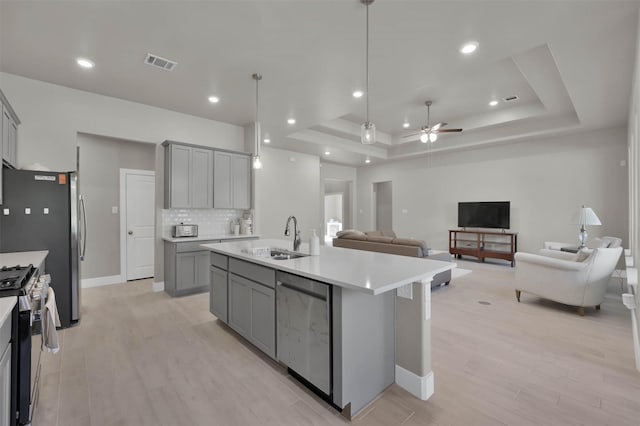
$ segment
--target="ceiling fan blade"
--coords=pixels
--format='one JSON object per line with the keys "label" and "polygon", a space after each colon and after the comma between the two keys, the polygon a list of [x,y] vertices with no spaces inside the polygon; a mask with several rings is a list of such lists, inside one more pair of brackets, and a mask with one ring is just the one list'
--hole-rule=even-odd
{"label": "ceiling fan blade", "polygon": [[422,134],[422,132],[416,132],[418,133],[414,133],[403,135],[401,135],[400,138],[411,138],[416,137]]}
{"label": "ceiling fan blade", "polygon": [[437,131],[442,127],[447,125],[449,123],[444,122],[440,122],[431,127],[432,132],[433,131]]}
{"label": "ceiling fan blade", "polygon": [[456,132],[460,132],[464,130],[460,128],[456,128],[458,129],[442,129],[437,132],[438,133],[445,133]]}

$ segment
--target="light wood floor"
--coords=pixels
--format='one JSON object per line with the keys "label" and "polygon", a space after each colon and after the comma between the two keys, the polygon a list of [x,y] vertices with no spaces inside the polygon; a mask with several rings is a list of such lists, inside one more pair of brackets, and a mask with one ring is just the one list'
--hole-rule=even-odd
{"label": "light wood floor", "polygon": [[[428,402],[420,401],[395,385],[352,422],[357,425],[519,425],[640,425],[640,375],[634,368],[629,314],[620,301],[620,281],[613,279],[602,311],[588,310],[585,317],[578,316],[574,309],[523,294],[522,303],[517,303],[511,285],[513,270],[507,266],[462,262],[460,266],[474,272],[454,280],[450,286],[432,291],[432,361],[435,378],[435,394]],[[82,299],[82,319],[79,325],[61,332],[62,348],[58,355],[44,354],[41,394],[34,426],[189,425],[337,425],[349,423],[290,378],[284,370],[252,349],[208,312],[208,294],[173,299],[152,291],[150,280],[83,290]]]}

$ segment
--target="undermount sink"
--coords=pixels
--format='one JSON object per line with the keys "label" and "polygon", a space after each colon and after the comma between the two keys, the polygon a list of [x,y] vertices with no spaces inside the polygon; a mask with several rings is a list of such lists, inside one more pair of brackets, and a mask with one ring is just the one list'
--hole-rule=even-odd
{"label": "undermount sink", "polygon": [[270,253],[271,259],[276,260],[286,260],[309,256],[308,254],[292,252],[286,250],[278,249],[271,249]]}

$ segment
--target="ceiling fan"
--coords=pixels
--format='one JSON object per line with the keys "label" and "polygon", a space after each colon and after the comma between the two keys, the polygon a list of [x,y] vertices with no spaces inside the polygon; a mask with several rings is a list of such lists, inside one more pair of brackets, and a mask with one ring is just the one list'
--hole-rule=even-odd
{"label": "ceiling fan", "polygon": [[455,129],[443,129],[444,126],[448,126],[446,122],[440,122],[430,127],[430,107],[433,102],[431,101],[426,101],[425,104],[427,108],[427,122],[426,126],[422,126],[419,131],[419,132],[404,136],[405,138],[410,137],[420,136],[420,141],[423,143],[431,142],[432,143],[436,141],[439,133],[447,133],[460,132],[464,129],[459,128]]}

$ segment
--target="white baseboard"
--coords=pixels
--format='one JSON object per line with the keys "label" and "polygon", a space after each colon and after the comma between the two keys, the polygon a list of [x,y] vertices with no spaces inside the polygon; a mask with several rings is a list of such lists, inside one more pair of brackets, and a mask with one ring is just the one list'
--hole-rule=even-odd
{"label": "white baseboard", "polygon": [[113,276],[107,276],[85,279],[81,279],[81,288],[87,288],[96,287],[114,284],[126,282],[126,278],[121,275],[115,275]]}
{"label": "white baseboard", "polygon": [[427,400],[434,394],[434,375],[432,371],[425,376],[421,377],[398,365],[395,365],[395,382],[401,387],[409,392],[413,395],[422,400]]}
{"label": "white baseboard", "polygon": [[162,282],[153,282],[153,291],[156,292],[160,292],[164,291],[164,281]]}

